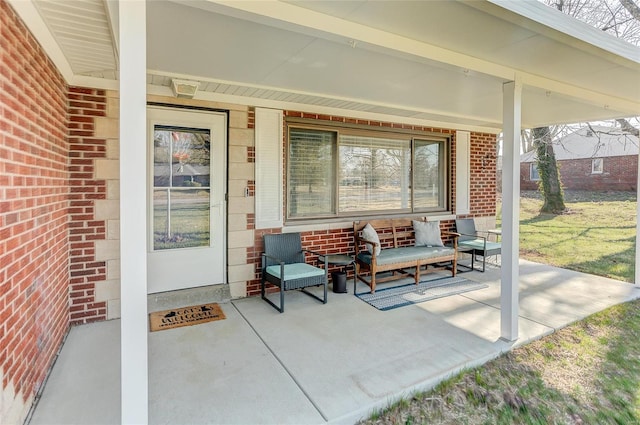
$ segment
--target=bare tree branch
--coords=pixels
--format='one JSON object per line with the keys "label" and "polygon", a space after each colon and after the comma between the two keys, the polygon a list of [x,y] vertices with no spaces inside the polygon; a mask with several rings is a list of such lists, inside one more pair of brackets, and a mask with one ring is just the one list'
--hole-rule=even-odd
{"label": "bare tree branch", "polygon": [[625,119],[619,119],[615,120],[621,125],[622,130],[631,134],[637,137],[640,137],[640,130],[637,128],[633,126]]}
{"label": "bare tree branch", "polygon": [[640,7],[636,4],[635,4],[633,0],[619,0],[620,2],[627,11],[638,21],[640,21]]}

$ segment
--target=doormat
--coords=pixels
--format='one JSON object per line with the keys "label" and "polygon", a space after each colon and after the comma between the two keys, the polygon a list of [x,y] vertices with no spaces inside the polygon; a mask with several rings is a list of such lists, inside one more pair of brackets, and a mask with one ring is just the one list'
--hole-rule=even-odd
{"label": "doormat", "polygon": [[456,276],[435,279],[421,282],[417,285],[413,283],[394,287],[377,290],[374,294],[368,292],[356,294],[357,297],[381,311],[386,311],[405,306],[435,299],[463,293],[488,287],[488,285],[471,281]]}
{"label": "doormat", "polygon": [[199,324],[213,321],[226,319],[226,318],[221,308],[217,303],[207,304],[180,308],[150,313],[149,315],[150,327],[151,332]]}

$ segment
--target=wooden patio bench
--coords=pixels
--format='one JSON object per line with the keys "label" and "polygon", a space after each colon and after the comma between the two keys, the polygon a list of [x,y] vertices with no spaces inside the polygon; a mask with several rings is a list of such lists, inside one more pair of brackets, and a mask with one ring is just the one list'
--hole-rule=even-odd
{"label": "wooden patio bench", "polygon": [[[419,220],[405,219],[381,219],[354,222],[354,238],[356,273],[356,277],[371,288],[371,293],[375,293],[376,283],[398,279],[407,276],[413,276],[416,284],[420,282],[421,268],[431,265],[438,269],[444,269],[435,265],[451,264],[452,275],[455,276],[457,265],[457,233],[442,231],[437,221],[429,222],[424,218]],[[452,242],[451,246],[443,246],[442,236],[448,237]],[[429,234],[429,240],[425,240],[425,229],[430,229],[438,235]],[[376,277],[380,272],[392,272],[390,276]],[[416,232],[413,226],[418,226],[419,236],[416,244]],[[370,275],[368,279],[364,277],[363,272]],[[373,235],[367,225],[375,230]]]}

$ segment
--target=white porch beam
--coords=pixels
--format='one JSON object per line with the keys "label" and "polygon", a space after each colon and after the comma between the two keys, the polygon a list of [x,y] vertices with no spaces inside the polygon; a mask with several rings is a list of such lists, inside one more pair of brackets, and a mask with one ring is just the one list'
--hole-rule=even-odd
{"label": "white porch beam", "polygon": [[146,14],[146,1],[119,2],[120,61],[120,197],[121,307],[121,423],[126,424],[146,424],[148,420],[148,343],[147,318],[146,204]]}
{"label": "white porch beam", "polygon": [[[313,36],[346,43],[352,40],[368,44],[372,50],[391,52],[402,57],[414,57],[427,59],[492,76],[507,81],[511,81],[517,78],[525,85],[544,89],[579,99],[586,103],[617,111],[622,115],[632,116],[637,115],[638,103],[636,99],[616,97],[602,94],[588,87],[576,86],[571,78],[562,80],[546,77],[488,60],[461,53],[432,44],[410,38],[341,18],[314,11],[297,5],[280,1],[255,1],[207,0],[202,8],[267,25],[272,25]],[[493,11],[503,12],[504,5],[500,4],[497,8],[488,2],[467,2],[469,6],[483,9],[491,7]],[[534,19],[535,15],[527,18]]]}
{"label": "white porch beam", "polygon": [[[514,70],[506,66],[460,53],[427,43],[337,17],[307,9],[293,4],[280,1],[245,1],[223,0],[207,0],[210,5],[209,10],[251,20],[267,25],[272,24],[274,19],[283,28],[335,41],[342,40],[346,43],[350,40],[354,40],[376,46],[396,52],[429,59],[509,80],[514,78]],[[227,9],[216,8],[215,4]]]}
{"label": "white porch beam", "polygon": [[502,230],[501,303],[501,338],[508,341],[518,340],[519,290],[519,209],[520,176],[519,169],[521,118],[522,85],[518,80],[503,84],[503,167],[502,190]]}

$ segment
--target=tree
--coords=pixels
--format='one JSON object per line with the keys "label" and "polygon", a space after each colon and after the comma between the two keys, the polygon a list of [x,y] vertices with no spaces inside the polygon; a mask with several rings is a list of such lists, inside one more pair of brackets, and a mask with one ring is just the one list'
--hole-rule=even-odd
{"label": "tree", "polygon": [[[640,7],[632,0],[541,0],[546,4],[587,23],[636,45],[640,45]],[[529,137],[523,137],[522,148],[535,148],[537,156],[536,163],[540,177],[540,189],[543,195],[544,201],[541,212],[557,214],[563,212],[565,208],[560,176],[552,144],[554,137],[568,130],[556,127],[544,127],[534,129],[529,133]],[[638,135],[638,130],[627,119],[617,119],[623,130]]]}
{"label": "tree", "polygon": [[532,129],[533,143],[536,150],[537,160],[536,159],[537,168],[540,178],[540,188],[544,196],[544,202],[540,212],[556,214],[561,213],[566,209],[556,160],[552,142],[551,132],[549,127],[542,127]]}

